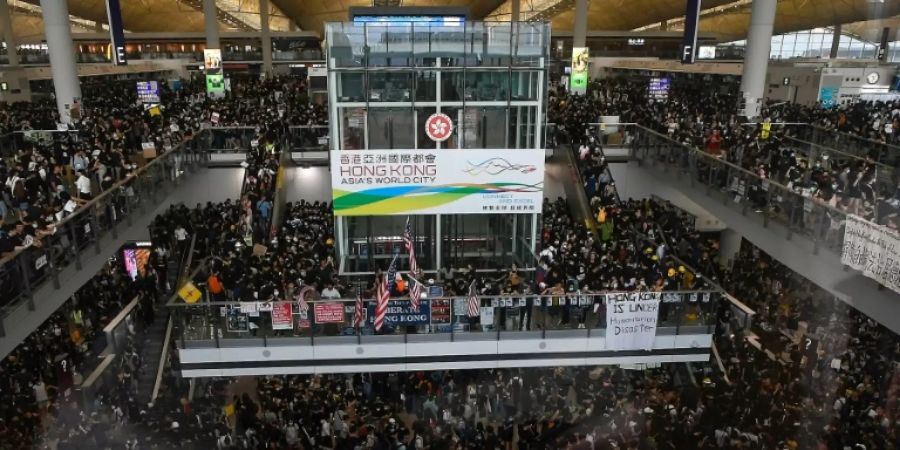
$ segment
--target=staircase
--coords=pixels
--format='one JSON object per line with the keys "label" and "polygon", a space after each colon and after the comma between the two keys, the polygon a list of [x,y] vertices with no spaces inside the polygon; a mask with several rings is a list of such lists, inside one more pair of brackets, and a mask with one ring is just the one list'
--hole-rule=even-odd
{"label": "staircase", "polygon": [[139,403],[150,403],[162,354],[169,317],[169,309],[165,305],[167,301],[179,289],[181,276],[187,272],[192,260],[195,242],[193,238],[188,247],[181,250],[180,254],[174,254],[168,259],[167,276],[167,284],[171,289],[166,290],[156,301],[154,319],[153,324],[143,332],[139,343],[140,355],[143,365],[138,377],[138,386],[137,399]]}

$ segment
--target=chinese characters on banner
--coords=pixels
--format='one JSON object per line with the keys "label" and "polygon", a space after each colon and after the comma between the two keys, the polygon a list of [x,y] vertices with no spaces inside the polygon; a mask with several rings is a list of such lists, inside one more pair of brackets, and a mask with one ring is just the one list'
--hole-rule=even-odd
{"label": "chinese characters on banner", "polygon": [[292,305],[289,303],[277,303],[273,305],[271,313],[272,317],[272,329],[275,330],[293,329]]}
{"label": "chinese characters on banner", "polygon": [[861,272],[865,276],[873,279],[894,291],[900,293],[900,241],[895,233],[888,228],[872,223],[853,215],[848,215],[846,221],[841,263]]}
{"label": "chinese characters on banner", "polygon": [[319,324],[332,323],[342,323],[344,320],[344,311],[342,303],[317,303],[314,307],[314,313],[315,323]]}
{"label": "chinese characters on banner", "polygon": [[420,214],[483,214],[540,213],[543,200],[544,166],[545,151],[531,149],[493,150],[478,150],[429,151],[425,150],[341,150],[331,160],[332,185],[335,216]]}
{"label": "chinese characters on banner", "polygon": [[610,350],[651,350],[654,344],[656,333],[659,311],[660,293],[641,293],[639,294],[617,294],[607,296],[606,335],[606,348]]}

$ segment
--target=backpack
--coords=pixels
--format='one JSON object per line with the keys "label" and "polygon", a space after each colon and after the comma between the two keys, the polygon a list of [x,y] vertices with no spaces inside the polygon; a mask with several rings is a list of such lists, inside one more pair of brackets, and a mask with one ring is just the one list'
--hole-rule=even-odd
{"label": "backpack", "polygon": [[208,288],[210,293],[215,294],[219,294],[223,292],[223,287],[220,281],[217,276],[213,274],[214,275],[210,275],[207,281]]}

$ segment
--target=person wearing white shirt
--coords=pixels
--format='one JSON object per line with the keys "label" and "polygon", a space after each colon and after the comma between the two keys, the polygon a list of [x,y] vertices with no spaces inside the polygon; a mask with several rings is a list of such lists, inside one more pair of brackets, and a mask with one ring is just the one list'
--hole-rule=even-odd
{"label": "person wearing white shirt", "polygon": [[83,171],[78,171],[78,177],[75,182],[77,195],[79,199],[84,200],[89,200],[92,198],[91,183],[90,179],[85,175]]}
{"label": "person wearing white shirt", "polygon": [[323,290],[321,294],[321,298],[332,299],[337,299],[341,296],[339,290],[335,289],[332,283],[326,283],[326,286]]}

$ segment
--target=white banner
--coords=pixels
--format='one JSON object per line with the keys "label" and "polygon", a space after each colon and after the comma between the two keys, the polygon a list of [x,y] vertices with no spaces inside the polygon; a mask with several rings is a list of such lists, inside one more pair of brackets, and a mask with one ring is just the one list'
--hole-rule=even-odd
{"label": "white banner", "polygon": [[841,263],[861,272],[865,276],[873,279],[894,291],[900,293],[900,248],[900,240],[893,231],[885,227],[872,223],[853,215],[849,215],[846,221]]}
{"label": "white banner", "polygon": [[652,350],[656,334],[660,300],[659,293],[643,293],[630,295],[607,295],[606,338],[606,348],[610,350]]}
{"label": "white banner", "polygon": [[496,150],[419,149],[415,150],[346,150],[335,152],[331,159],[332,186],[335,216],[433,214],[488,214],[541,213],[544,177],[544,150],[522,149]]}

